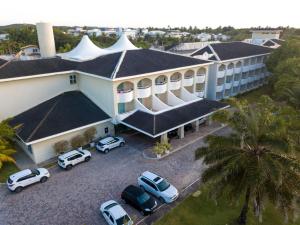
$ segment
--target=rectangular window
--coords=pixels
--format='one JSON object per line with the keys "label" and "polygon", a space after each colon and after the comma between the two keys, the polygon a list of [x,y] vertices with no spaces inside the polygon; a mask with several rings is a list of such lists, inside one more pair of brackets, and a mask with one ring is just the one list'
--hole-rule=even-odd
{"label": "rectangular window", "polygon": [[76,76],[77,75],[71,75],[69,76],[70,80],[70,84],[73,85],[71,84],[76,84],[77,83]]}
{"label": "rectangular window", "polygon": [[105,127],[104,132],[105,130],[105,134],[107,134],[109,131],[108,127]]}
{"label": "rectangular window", "polygon": [[32,146],[30,145],[28,145],[28,148],[27,148],[30,153],[32,154]]}

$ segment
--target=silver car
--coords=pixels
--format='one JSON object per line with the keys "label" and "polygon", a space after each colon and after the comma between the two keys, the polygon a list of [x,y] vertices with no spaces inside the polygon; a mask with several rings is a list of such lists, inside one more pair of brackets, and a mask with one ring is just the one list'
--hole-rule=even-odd
{"label": "silver car", "polygon": [[125,144],[125,140],[121,137],[107,137],[103,139],[102,139],[96,144],[96,148],[97,150],[102,152],[107,153],[112,149],[118,147],[124,146]]}

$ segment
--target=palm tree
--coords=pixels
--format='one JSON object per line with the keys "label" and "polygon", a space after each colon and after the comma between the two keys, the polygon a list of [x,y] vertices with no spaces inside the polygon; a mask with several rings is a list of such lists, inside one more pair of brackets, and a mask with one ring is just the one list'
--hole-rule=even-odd
{"label": "palm tree", "polygon": [[261,219],[261,210],[263,202],[267,199],[286,210],[292,209],[293,199],[300,189],[300,166],[296,158],[288,154],[293,147],[286,132],[287,129],[285,120],[280,114],[280,108],[276,106],[270,98],[266,97],[262,97],[255,106],[248,105],[247,102],[239,102],[232,99],[231,104],[235,107],[233,111],[221,111],[215,114],[214,119],[227,124],[232,128],[233,132],[225,136],[208,136],[206,140],[208,145],[197,150],[196,153],[196,158],[203,158],[208,167],[203,174],[202,181],[210,186],[211,193],[216,199],[225,193],[232,199],[240,200],[244,195],[244,203],[237,221],[241,225],[246,224],[249,205],[253,200],[256,215]]}
{"label": "palm tree", "polygon": [[3,163],[8,162],[15,163],[15,160],[10,156],[16,152],[11,146],[11,140],[14,136],[15,132],[15,129],[18,127],[13,128],[8,125],[8,120],[3,120],[5,121],[0,122],[0,170],[3,166]]}

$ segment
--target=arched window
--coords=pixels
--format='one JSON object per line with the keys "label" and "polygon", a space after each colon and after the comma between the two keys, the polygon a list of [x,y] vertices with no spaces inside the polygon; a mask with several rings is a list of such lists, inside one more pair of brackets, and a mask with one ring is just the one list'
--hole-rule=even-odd
{"label": "arched window", "polygon": [[198,69],[197,74],[199,76],[205,75],[206,73],[206,68],[202,67]]}
{"label": "arched window", "polygon": [[226,70],[226,66],[223,64],[219,66],[218,71],[220,71],[221,72]]}
{"label": "arched window", "polygon": [[185,71],[184,78],[187,79],[194,77],[194,71],[192,70],[188,70],[186,73]]}
{"label": "arched window", "polygon": [[149,78],[146,78],[142,79],[138,82],[137,87],[137,88],[142,89],[147,88],[152,86],[152,82]]}
{"label": "arched window", "polygon": [[174,82],[177,81],[181,80],[182,75],[180,74],[182,73],[176,72],[171,75],[170,80]]}
{"label": "arched window", "polygon": [[134,88],[134,84],[128,81],[125,81],[118,85],[117,89],[118,93],[122,93],[132,91]]}
{"label": "arched window", "polygon": [[166,77],[168,76],[162,75],[161,75],[155,79],[155,84],[157,85],[161,85],[167,83],[168,78]]}

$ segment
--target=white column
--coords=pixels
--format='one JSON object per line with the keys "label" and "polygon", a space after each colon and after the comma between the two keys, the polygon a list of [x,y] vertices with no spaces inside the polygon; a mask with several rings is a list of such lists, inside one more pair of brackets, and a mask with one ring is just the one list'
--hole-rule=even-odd
{"label": "white column", "polygon": [[184,137],[184,126],[180,127],[178,129],[178,135],[180,139],[183,139]]}
{"label": "white column", "polygon": [[161,143],[165,143],[168,142],[168,137],[167,133],[165,133],[161,135]]}
{"label": "white column", "polygon": [[199,127],[200,123],[199,120],[195,120],[197,121],[193,122],[193,124],[192,124],[194,129],[195,129],[196,132],[199,131]]}

